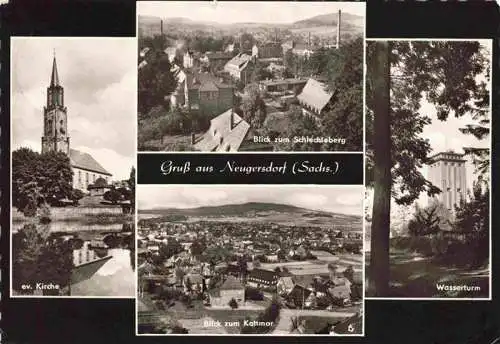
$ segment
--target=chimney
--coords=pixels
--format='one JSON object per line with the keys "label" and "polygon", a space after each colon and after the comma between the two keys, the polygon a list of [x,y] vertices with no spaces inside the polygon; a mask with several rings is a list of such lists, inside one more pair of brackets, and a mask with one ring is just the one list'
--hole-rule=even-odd
{"label": "chimney", "polygon": [[191,134],[191,144],[194,145],[195,143],[195,134],[193,131]]}
{"label": "chimney", "polygon": [[163,34],[163,20],[161,20],[160,30],[161,34],[162,36]]}
{"label": "chimney", "polygon": [[234,111],[232,107],[230,117],[230,130],[233,130],[234,126]]}
{"label": "chimney", "polygon": [[337,33],[336,48],[339,49],[340,45],[340,36],[341,16],[341,10],[338,11],[337,29]]}

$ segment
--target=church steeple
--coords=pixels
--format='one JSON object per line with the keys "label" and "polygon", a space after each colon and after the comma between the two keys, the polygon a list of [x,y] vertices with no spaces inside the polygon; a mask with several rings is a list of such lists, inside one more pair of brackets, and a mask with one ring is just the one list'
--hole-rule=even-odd
{"label": "church steeple", "polygon": [[60,106],[60,107],[64,107],[64,90],[60,83],[57,68],[56,56],[54,51],[53,63],[51,77],[50,84],[47,90],[47,108],[52,108]]}
{"label": "church steeple", "polygon": [[57,69],[57,65],[56,61],[55,50],[54,52],[53,63],[51,79],[50,86],[52,87],[56,86],[60,86],[59,83],[59,79]]}
{"label": "church steeple", "polygon": [[57,68],[57,64],[55,55],[55,51],[54,54],[50,84],[47,90],[47,103],[44,109],[44,129],[42,139],[42,153],[52,151],[58,151],[63,152],[69,155],[70,150],[69,145],[69,139],[67,123],[67,110],[64,104],[64,90],[60,83]]}

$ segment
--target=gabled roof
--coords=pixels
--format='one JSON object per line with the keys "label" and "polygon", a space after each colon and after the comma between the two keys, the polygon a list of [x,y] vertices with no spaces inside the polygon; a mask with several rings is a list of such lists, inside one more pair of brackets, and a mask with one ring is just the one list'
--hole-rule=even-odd
{"label": "gabled roof", "polygon": [[229,61],[228,61],[226,65],[229,66],[234,66],[241,70],[245,68],[248,63],[252,58],[253,57],[249,55],[244,53],[240,53],[234,57]]}
{"label": "gabled roof", "polygon": [[297,97],[300,103],[312,108],[319,113],[321,112],[331,99],[333,95],[332,93],[326,91],[326,85],[320,82],[310,78],[307,82],[302,91]]}
{"label": "gabled roof", "polygon": [[70,149],[70,159],[72,167],[83,169],[91,172],[95,172],[106,175],[111,176],[113,175],[110,173],[99,164],[90,154],[73,149]]}
{"label": "gabled roof", "polygon": [[280,282],[288,289],[292,289],[294,287],[294,283],[291,277],[282,277],[279,279],[283,282]]}
{"label": "gabled roof", "polygon": [[272,282],[276,280],[278,276],[274,271],[267,270],[256,268],[251,271],[248,277],[250,279],[258,279],[270,282]]}
{"label": "gabled roof", "polygon": [[244,287],[240,280],[232,276],[229,276],[219,289],[222,290],[235,290],[244,289]]}
{"label": "gabled roof", "polygon": [[309,297],[312,292],[312,291],[308,289],[296,284],[290,292],[287,297],[290,301],[293,301],[295,305],[299,306],[299,307],[303,305],[303,302]]}
{"label": "gabled roof", "polygon": [[211,120],[211,124],[209,129],[194,145],[194,149],[201,151],[238,151],[240,146],[248,132],[250,125],[230,109]]}
{"label": "gabled roof", "polygon": [[213,81],[208,81],[201,84],[199,90],[202,91],[208,92],[208,91],[212,92],[216,92],[219,89]]}

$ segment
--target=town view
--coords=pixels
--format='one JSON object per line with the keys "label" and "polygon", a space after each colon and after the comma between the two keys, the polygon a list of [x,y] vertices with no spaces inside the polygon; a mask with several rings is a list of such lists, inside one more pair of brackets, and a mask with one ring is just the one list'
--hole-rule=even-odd
{"label": "town view", "polygon": [[223,2],[216,5],[205,2],[138,2],[138,146],[140,151],[356,151],[362,151],[363,113],[363,49],[365,4],[341,2],[329,3],[253,3]]}
{"label": "town view", "polygon": [[[320,191],[310,188],[276,188],[272,195],[264,196],[263,187],[194,187],[187,188],[143,187],[139,189],[138,200],[139,212],[137,246],[138,296],[137,300],[138,322],[138,333],[175,334],[318,334],[361,335],[363,330],[363,292],[362,187],[325,188]],[[198,196],[208,192],[218,198]]]}

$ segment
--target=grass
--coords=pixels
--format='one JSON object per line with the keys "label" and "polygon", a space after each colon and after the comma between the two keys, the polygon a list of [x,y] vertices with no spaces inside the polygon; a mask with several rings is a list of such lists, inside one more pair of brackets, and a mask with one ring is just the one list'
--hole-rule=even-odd
{"label": "grass", "polygon": [[[390,262],[390,293],[389,297],[439,297],[443,298],[456,297],[473,298],[488,297],[489,291],[489,270],[473,270],[462,268],[457,268],[439,264],[434,258],[423,258],[409,252],[405,253],[398,250],[397,254],[391,255]],[[479,291],[462,291],[458,292],[440,291],[436,289],[436,284],[477,286],[482,289]],[[367,254],[367,278],[369,273],[369,258]],[[371,291],[367,291],[367,296],[372,296]]]}

